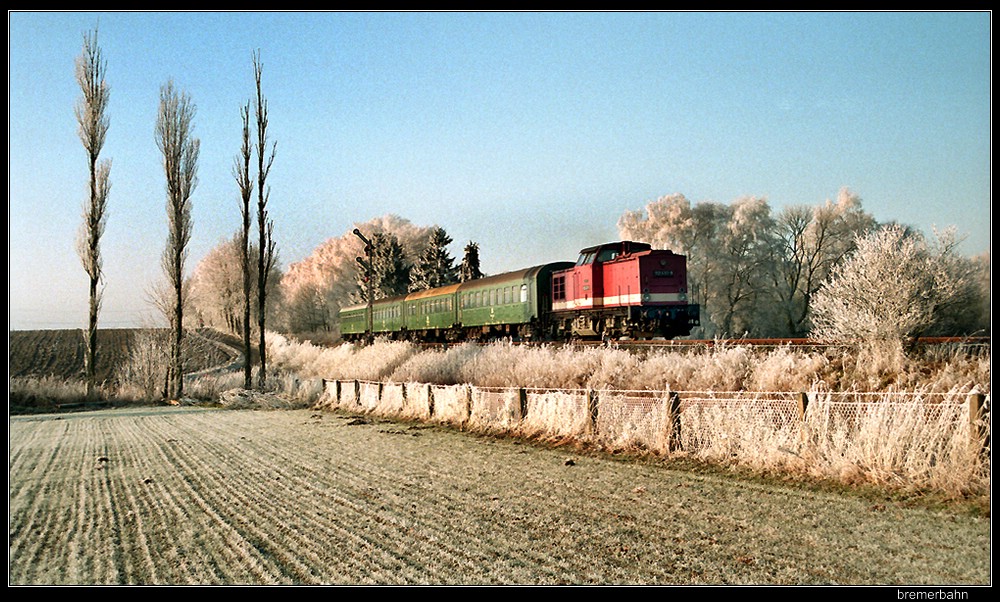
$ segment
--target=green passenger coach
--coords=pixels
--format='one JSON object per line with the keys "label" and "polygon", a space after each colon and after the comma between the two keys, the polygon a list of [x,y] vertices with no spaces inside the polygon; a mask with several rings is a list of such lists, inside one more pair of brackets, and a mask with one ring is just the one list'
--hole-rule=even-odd
{"label": "green passenger coach", "polygon": [[[372,307],[373,335],[395,338],[446,341],[503,337],[535,338],[548,334],[545,318],[552,309],[550,284],[551,272],[572,267],[571,262],[557,262],[517,271],[375,301]],[[348,340],[361,340],[367,332],[367,304],[356,304],[340,309],[341,336]]]}
{"label": "green passenger coach", "polygon": [[[375,335],[392,335],[404,330],[404,306],[405,295],[374,301],[372,308],[372,330]],[[353,340],[362,338],[367,333],[367,304],[356,304],[339,310],[341,336],[346,339]]]}
{"label": "green passenger coach", "polygon": [[364,304],[343,307],[339,312],[340,330],[341,337],[350,340],[361,337],[366,334],[367,326],[367,306]]}
{"label": "green passenger coach", "polygon": [[559,262],[465,282],[458,287],[459,318],[466,335],[471,338],[486,338],[498,336],[516,336],[526,338],[536,338],[544,333],[546,326],[543,319],[551,309],[550,275],[554,271],[571,267],[573,263]]}
{"label": "green passenger coach", "polygon": [[443,339],[446,333],[459,326],[458,308],[454,298],[460,285],[455,284],[442,287],[414,292],[406,296],[404,301],[405,323],[405,330],[412,332],[420,332],[421,338],[430,339]]}

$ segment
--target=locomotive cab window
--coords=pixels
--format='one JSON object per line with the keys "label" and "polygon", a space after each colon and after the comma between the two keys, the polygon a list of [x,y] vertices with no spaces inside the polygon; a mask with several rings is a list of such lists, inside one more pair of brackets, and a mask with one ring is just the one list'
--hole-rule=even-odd
{"label": "locomotive cab window", "polygon": [[605,249],[601,251],[596,260],[598,262],[604,262],[611,261],[617,258],[619,254],[617,249]]}

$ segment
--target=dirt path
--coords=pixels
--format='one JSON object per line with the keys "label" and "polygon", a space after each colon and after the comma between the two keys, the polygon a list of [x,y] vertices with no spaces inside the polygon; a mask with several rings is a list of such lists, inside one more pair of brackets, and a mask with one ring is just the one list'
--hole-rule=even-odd
{"label": "dirt path", "polygon": [[295,411],[209,410],[186,407],[110,410],[72,415],[11,417],[9,458],[10,584],[715,584],[989,584],[990,580],[990,520],[872,501],[857,497],[668,469],[661,464],[582,455],[423,425],[380,421],[327,412]]}

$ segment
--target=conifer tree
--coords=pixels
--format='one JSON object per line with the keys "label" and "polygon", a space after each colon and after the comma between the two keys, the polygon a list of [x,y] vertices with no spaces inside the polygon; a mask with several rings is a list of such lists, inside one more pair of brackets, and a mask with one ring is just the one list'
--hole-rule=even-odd
{"label": "conifer tree", "polygon": [[444,286],[458,281],[458,272],[454,264],[454,260],[448,251],[447,246],[453,242],[442,227],[434,227],[428,246],[417,260],[411,271],[409,291],[415,291],[424,290]]}
{"label": "conifer tree", "polygon": [[[374,300],[400,295],[408,291],[410,280],[410,274],[412,267],[401,244],[396,236],[390,233],[377,232],[372,235],[371,240],[374,248],[371,259],[373,284],[372,288]],[[364,280],[365,274],[359,272],[359,293],[358,298],[362,301],[367,301],[368,287]]]}
{"label": "conifer tree", "polygon": [[479,247],[477,243],[471,241],[465,246],[463,260],[460,269],[460,281],[464,282],[481,278],[485,275],[480,271]]}

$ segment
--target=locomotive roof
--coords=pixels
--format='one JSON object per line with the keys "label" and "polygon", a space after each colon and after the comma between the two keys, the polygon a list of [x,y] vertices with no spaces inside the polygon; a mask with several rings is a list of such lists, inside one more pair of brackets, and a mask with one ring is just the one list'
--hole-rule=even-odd
{"label": "locomotive roof", "polygon": [[653,249],[650,244],[646,243],[631,241],[618,241],[616,242],[610,242],[582,249],[580,252],[581,254],[595,252],[607,248],[620,248],[625,249],[625,253],[636,253]]}

